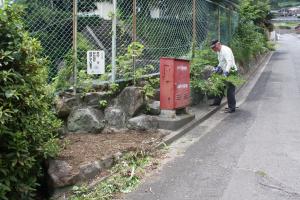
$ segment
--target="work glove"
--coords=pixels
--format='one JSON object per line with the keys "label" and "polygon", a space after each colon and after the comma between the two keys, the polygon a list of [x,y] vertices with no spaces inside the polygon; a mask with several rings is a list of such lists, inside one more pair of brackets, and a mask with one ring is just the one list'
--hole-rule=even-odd
{"label": "work glove", "polygon": [[225,71],[223,74],[223,76],[228,77],[229,74],[230,73]]}
{"label": "work glove", "polygon": [[214,74],[215,73],[222,74],[222,68],[219,66],[214,66],[213,69]]}

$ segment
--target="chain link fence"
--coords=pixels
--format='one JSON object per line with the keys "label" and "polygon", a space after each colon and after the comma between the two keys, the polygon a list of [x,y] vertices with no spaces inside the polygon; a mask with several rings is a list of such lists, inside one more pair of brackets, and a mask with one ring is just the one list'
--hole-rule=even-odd
{"label": "chain link fence", "polygon": [[[128,46],[133,42],[140,42],[143,46],[143,52],[141,56],[131,58],[132,71],[136,68],[147,66],[153,66],[149,74],[155,74],[159,73],[159,59],[162,57],[172,57],[191,58],[193,50],[202,48],[206,41],[217,38],[224,44],[228,44],[237,26],[238,20],[238,15],[234,10],[234,6],[229,4],[225,5],[206,0],[88,0],[18,0],[17,3],[25,5],[25,22],[27,29],[32,36],[40,40],[43,48],[43,54],[49,58],[49,81],[54,80],[62,70],[68,68],[69,74],[73,74],[77,71],[86,70],[87,66],[87,51],[92,50],[103,50],[105,54],[106,71],[109,72],[116,67],[116,80],[124,78],[122,72],[118,70],[120,57],[124,56],[127,52]],[[66,75],[64,81],[74,84],[74,78],[70,77]],[[107,80],[111,79],[111,75],[107,75]],[[93,79],[100,78],[94,74]]]}

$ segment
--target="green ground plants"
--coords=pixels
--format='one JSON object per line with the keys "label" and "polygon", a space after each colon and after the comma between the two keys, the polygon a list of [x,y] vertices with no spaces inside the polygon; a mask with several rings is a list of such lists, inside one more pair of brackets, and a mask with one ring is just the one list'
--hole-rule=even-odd
{"label": "green ground plants", "polygon": [[114,195],[118,193],[128,193],[137,187],[140,182],[143,173],[145,168],[150,165],[153,160],[151,153],[143,151],[138,151],[134,152],[130,152],[124,155],[121,159],[111,170],[111,176],[102,182],[92,190],[88,190],[85,186],[74,186],[73,191],[74,195],[68,199],[72,200],[92,200],[96,199],[107,200],[113,199]]}

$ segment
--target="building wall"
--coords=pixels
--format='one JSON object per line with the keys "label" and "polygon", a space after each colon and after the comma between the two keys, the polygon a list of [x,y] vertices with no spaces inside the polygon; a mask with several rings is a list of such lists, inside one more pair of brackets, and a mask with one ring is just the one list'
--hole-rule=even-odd
{"label": "building wall", "polygon": [[93,12],[97,15],[106,20],[110,20],[111,18],[111,13],[113,13],[113,4],[109,2],[98,2],[96,3],[97,9]]}

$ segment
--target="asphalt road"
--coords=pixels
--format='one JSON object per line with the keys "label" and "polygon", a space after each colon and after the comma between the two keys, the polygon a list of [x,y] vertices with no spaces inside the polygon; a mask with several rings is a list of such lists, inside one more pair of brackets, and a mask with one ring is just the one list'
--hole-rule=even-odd
{"label": "asphalt road", "polygon": [[124,197],[129,200],[300,200],[300,40],[294,35],[282,35],[279,48],[274,54],[250,93],[245,97],[240,97],[238,104],[240,108],[233,115],[219,112],[208,120],[191,131],[183,138],[179,140],[170,147],[170,152],[161,169],[154,173],[135,191]]}

